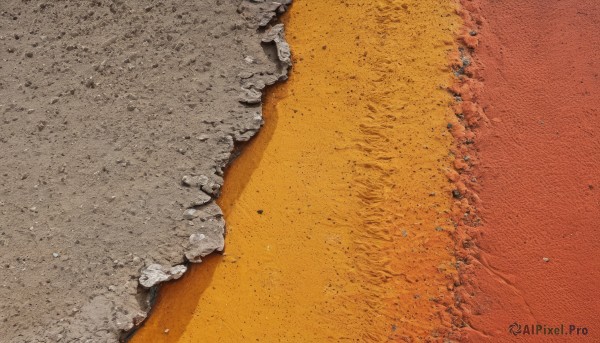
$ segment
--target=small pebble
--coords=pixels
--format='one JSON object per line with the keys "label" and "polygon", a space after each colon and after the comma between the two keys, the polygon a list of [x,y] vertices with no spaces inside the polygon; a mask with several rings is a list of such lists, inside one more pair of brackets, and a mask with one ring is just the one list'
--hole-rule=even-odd
{"label": "small pebble", "polygon": [[184,219],[189,220],[191,220],[197,217],[197,210],[193,209],[187,209],[184,213],[183,215]]}
{"label": "small pebble", "polygon": [[544,257],[543,258],[544,263],[545,262],[549,262],[550,260],[550,258]]}

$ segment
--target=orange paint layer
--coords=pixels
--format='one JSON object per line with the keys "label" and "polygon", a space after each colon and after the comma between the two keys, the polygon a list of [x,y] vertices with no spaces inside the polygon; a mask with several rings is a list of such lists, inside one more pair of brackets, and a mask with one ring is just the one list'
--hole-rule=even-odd
{"label": "orange paint layer", "polygon": [[[479,163],[473,175],[478,182],[474,187],[481,201],[480,213],[484,225],[470,230],[479,248],[473,251],[471,263],[464,268],[463,279],[467,281],[462,294],[467,303],[464,310],[471,329],[464,329],[466,342],[600,342],[600,298],[598,292],[600,281],[600,56],[600,2],[579,0],[551,1],[521,1],[463,0],[464,8],[471,12],[469,21],[477,35],[471,43],[480,43],[475,49],[475,79],[484,83],[482,88],[471,89],[470,96],[482,107],[490,124],[479,129],[475,139]],[[527,325],[542,325],[536,335]],[[558,328],[552,335],[544,334],[544,328]],[[508,327],[516,321],[511,334]]]}
{"label": "orange paint layer", "polygon": [[450,184],[445,175],[453,160],[449,153],[453,141],[445,126],[452,116],[452,98],[446,90],[452,80],[447,54],[455,50],[454,33],[461,25],[452,2],[446,0],[392,1],[332,1],[295,0],[286,19],[287,37],[292,48],[295,64],[289,81],[268,91],[264,110],[266,125],[227,172],[221,204],[228,225],[225,255],[196,266],[182,280],[163,287],[154,313],[132,342],[368,342],[438,340],[452,327],[446,306],[453,303],[452,290],[457,278],[453,253]]}

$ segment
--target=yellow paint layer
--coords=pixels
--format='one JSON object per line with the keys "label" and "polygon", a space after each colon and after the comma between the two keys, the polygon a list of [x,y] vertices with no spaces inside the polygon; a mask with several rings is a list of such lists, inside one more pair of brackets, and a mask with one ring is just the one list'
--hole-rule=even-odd
{"label": "yellow paint layer", "polygon": [[180,281],[163,287],[154,313],[132,342],[358,342],[417,341],[436,336],[451,325],[441,303],[449,300],[455,271],[449,230],[450,186],[443,173],[451,164],[449,153],[452,140],[445,127],[451,115],[449,94],[443,89],[452,81],[447,59],[459,22],[450,0],[348,0],[344,1],[296,0],[285,19],[295,64],[289,81],[270,90],[265,105],[265,127],[229,170],[220,202],[228,225],[226,253],[195,267]]}

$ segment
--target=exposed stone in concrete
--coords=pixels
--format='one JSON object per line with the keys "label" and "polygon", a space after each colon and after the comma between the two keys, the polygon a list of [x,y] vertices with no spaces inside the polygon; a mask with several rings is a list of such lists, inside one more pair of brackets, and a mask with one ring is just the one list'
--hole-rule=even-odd
{"label": "exposed stone in concrete", "polygon": [[278,24],[269,29],[266,35],[262,39],[262,41],[267,43],[274,42],[277,48],[277,55],[279,59],[283,64],[287,66],[291,66],[291,55],[290,48],[288,44],[285,40],[284,28],[283,24]]}
{"label": "exposed stone in concrete", "polygon": [[176,279],[178,279],[187,271],[187,267],[182,265],[178,265],[173,267],[165,267],[158,264],[152,264],[142,270],[142,274],[139,279],[140,285],[147,288],[151,288],[160,283]]}

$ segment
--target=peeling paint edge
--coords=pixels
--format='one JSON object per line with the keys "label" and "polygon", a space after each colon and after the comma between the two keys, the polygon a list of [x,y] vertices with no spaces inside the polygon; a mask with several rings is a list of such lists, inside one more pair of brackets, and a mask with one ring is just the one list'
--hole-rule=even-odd
{"label": "peeling paint edge", "polygon": [[[220,195],[220,185],[209,186],[209,179],[191,180],[189,176],[182,177],[182,183],[198,188],[200,199],[198,203],[191,204],[185,211],[183,215],[196,215],[189,212],[201,210],[207,207],[212,207],[214,213],[205,218],[210,219],[214,218],[222,224],[223,231],[221,237],[215,237],[216,241],[207,240],[205,235],[192,234],[189,239],[191,244],[196,246],[196,250],[185,249],[184,254],[187,262],[172,266],[163,266],[159,264],[151,264],[140,271],[138,292],[137,297],[144,315],[138,314],[131,318],[130,328],[123,330],[119,335],[119,342],[126,342],[132,338],[138,329],[142,327],[146,320],[151,314],[155,304],[161,284],[170,281],[179,279],[187,272],[189,264],[194,263],[198,264],[202,262],[201,258],[224,250],[224,241],[226,234],[226,223],[223,218],[222,210],[215,201]],[[285,13],[294,0],[281,0],[277,2],[273,2],[269,12],[262,12],[263,17],[258,25],[257,33],[262,43],[274,45],[282,72],[275,80],[258,85],[254,84],[242,86],[242,93],[239,101],[250,106],[264,103],[267,87],[287,80],[292,64],[290,47],[285,38],[285,29],[284,24],[279,22],[279,17]],[[228,159],[222,162],[218,168],[225,171],[243,151],[246,144],[257,135],[263,123],[264,118],[261,107],[260,117],[255,119],[259,122],[259,129],[250,129],[242,133],[237,137],[230,137],[233,146]],[[156,276],[156,280],[148,280],[151,276]],[[248,0],[253,3],[260,2],[256,0]],[[267,30],[261,34],[261,28]],[[248,95],[252,96],[248,102]],[[256,95],[260,95],[257,102]],[[211,198],[206,199],[205,195]],[[240,81],[244,78],[239,77]]]}

